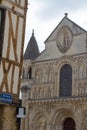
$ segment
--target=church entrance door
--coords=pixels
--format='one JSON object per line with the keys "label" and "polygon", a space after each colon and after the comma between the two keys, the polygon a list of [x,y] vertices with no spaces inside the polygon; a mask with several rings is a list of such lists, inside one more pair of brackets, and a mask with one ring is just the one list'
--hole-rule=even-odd
{"label": "church entrance door", "polygon": [[65,119],[64,123],[63,130],[76,130],[75,125],[76,127],[75,122],[72,118],[68,118],[66,119]]}

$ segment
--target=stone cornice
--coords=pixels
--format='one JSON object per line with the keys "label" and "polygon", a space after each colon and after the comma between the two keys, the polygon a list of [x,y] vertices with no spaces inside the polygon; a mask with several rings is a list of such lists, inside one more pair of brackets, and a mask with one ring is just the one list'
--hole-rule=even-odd
{"label": "stone cornice", "polygon": [[75,103],[81,101],[79,102],[83,101],[81,102],[86,101],[87,101],[87,97],[85,96],[81,96],[83,97],[66,97],[62,98],[62,97],[57,98],[59,97],[49,98],[45,98],[33,99],[29,99],[28,102],[29,104],[33,103],[32,104],[47,103],[61,103],[59,102],[63,103],[67,102],[65,103],[72,102],[74,101]]}
{"label": "stone cornice", "polygon": [[48,62],[48,61],[52,63],[52,62],[56,61],[60,61],[62,59],[69,59],[81,57],[87,57],[87,52],[82,52],[84,53],[80,53],[71,55],[64,55],[60,57],[52,59],[46,60],[37,61],[33,61],[34,64],[39,64]]}

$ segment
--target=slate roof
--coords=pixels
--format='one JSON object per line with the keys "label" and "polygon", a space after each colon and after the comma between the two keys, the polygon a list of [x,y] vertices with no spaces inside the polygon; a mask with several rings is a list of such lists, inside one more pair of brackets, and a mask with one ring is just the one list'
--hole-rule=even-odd
{"label": "slate roof", "polygon": [[35,40],[34,31],[33,29],[32,34],[32,35],[29,41],[26,49],[24,55],[24,60],[32,59],[32,60],[36,59],[39,55],[39,50],[36,39]]}

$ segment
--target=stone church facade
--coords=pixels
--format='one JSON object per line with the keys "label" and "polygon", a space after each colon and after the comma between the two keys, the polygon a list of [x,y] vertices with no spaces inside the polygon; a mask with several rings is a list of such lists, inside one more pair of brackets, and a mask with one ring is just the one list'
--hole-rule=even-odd
{"label": "stone church facade", "polygon": [[[29,56],[28,58],[29,43],[24,55],[23,72],[21,83],[22,99],[22,106],[26,107],[26,116],[25,118],[21,120],[21,130],[87,130],[87,31],[82,28],[76,24],[67,17],[66,13],[64,17],[46,40],[45,43],[45,49],[43,52],[39,53],[39,51],[34,52],[30,58]],[[33,47],[30,48],[34,50],[34,45],[32,43]],[[31,39],[32,42],[36,42],[34,38],[34,41]],[[32,34],[32,38],[33,36],[35,38],[33,33]],[[36,45],[36,49],[38,50],[38,48]],[[36,56],[35,58],[32,56]]]}

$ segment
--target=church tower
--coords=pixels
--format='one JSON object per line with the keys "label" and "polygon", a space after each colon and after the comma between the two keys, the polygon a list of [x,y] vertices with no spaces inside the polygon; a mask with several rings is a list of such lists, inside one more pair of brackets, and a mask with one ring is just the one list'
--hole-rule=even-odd
{"label": "church tower", "polygon": [[39,55],[39,50],[38,45],[36,39],[34,35],[34,30],[32,30],[32,35],[29,41],[26,49],[24,55],[24,60],[28,60],[26,59],[30,60],[28,59],[32,60],[35,60]]}
{"label": "church tower", "polygon": [[0,97],[1,95],[0,99],[3,98],[0,101],[0,130],[16,130],[16,108],[18,104],[19,106],[19,96],[20,84],[20,80],[22,65],[23,51],[25,32],[26,17],[27,5],[27,0],[0,0]]}
{"label": "church tower", "polygon": [[33,63],[34,61],[39,55],[40,54],[37,41],[34,33],[34,30],[32,30],[32,34],[30,38],[26,49],[24,55],[23,66],[22,71],[23,69],[22,73],[23,71],[22,75],[21,84],[22,100],[22,106],[25,107],[26,107],[26,115],[25,119],[21,119],[21,130],[28,129],[28,115],[29,111],[27,102],[30,96],[30,91],[33,81]]}

